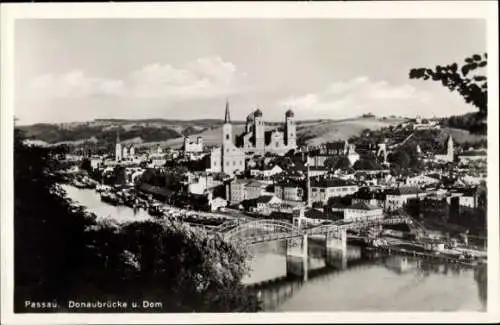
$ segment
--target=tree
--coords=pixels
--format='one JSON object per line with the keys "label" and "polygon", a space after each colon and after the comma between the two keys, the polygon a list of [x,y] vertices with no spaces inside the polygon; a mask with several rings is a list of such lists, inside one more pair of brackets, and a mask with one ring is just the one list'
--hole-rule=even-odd
{"label": "tree", "polygon": [[350,162],[348,158],[344,156],[333,156],[335,157],[330,157],[325,160],[324,165],[326,167],[333,170],[340,169],[344,170],[350,167]]}
{"label": "tree", "polygon": [[391,154],[390,154],[388,158],[389,162],[395,165],[399,168],[403,169],[408,168],[411,162],[411,157],[403,150],[399,150],[395,152]]}
{"label": "tree", "polygon": [[363,157],[358,160],[357,160],[353,166],[354,170],[377,170],[381,169],[381,167],[377,162],[375,158],[371,157]]}
{"label": "tree", "polygon": [[479,73],[473,75],[472,72],[477,72],[481,68],[485,68],[487,64],[487,52],[482,55],[476,54],[464,60],[465,62],[461,67],[456,63],[449,64],[445,66],[437,65],[434,70],[427,68],[417,68],[411,69],[409,75],[410,79],[420,79],[427,80],[431,78],[435,81],[439,81],[452,92],[457,91],[464,99],[468,103],[470,103],[479,109],[479,116],[485,118],[487,114],[487,78],[485,74]]}
{"label": "tree", "polygon": [[245,263],[246,252],[243,246],[235,246],[225,241],[220,237],[213,237],[203,232],[196,231],[180,223],[167,221],[164,225],[152,222],[134,223],[124,227],[121,233],[123,239],[124,249],[130,252],[131,259],[135,260],[134,277],[136,284],[128,289],[132,297],[163,300],[164,311],[179,312],[190,312],[194,311],[205,312],[240,311],[247,309],[248,303],[241,280],[248,270]]}
{"label": "tree", "polygon": [[183,189],[183,183],[185,179],[185,175],[188,171],[187,167],[182,166],[171,168],[170,168],[165,171],[166,181],[166,187],[170,189],[175,191],[179,191]]}
{"label": "tree", "polygon": [[121,166],[116,166],[111,173],[107,174],[105,174],[105,178],[104,180],[106,184],[117,185],[122,185],[126,183],[126,171],[125,167]]}
{"label": "tree", "polygon": [[36,147],[28,147],[23,144],[23,134],[16,128],[14,136],[14,273],[15,283],[14,298],[16,311],[23,307],[25,299],[44,301],[63,300],[70,296],[75,286],[75,279],[82,278],[87,258],[91,253],[87,246],[88,240],[86,229],[94,224],[94,219],[81,209],[74,209],[66,198],[64,192],[55,182],[51,168],[51,156],[58,153],[52,149]]}

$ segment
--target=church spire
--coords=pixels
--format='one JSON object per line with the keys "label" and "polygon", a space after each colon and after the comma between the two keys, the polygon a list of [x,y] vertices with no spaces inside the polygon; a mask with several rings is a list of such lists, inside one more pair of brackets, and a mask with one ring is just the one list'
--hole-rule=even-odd
{"label": "church spire", "polygon": [[120,128],[119,125],[117,129],[116,139],[116,143],[120,143],[120,136],[119,132]]}
{"label": "church spire", "polygon": [[225,117],[225,123],[227,124],[231,122],[230,120],[229,103],[227,99],[226,100]]}

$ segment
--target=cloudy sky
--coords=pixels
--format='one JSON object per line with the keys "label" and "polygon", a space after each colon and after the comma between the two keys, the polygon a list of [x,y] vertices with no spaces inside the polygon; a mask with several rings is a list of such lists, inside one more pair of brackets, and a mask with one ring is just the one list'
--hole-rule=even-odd
{"label": "cloudy sky", "polygon": [[409,80],[408,73],[412,67],[432,67],[461,60],[472,54],[486,52],[485,23],[480,20],[414,20],[270,19],[197,20],[193,19],[110,19],[46,20],[17,20],[15,27],[15,114],[21,123],[85,121],[97,118],[170,118],[174,119],[223,118],[225,99],[230,99],[232,119],[244,119],[249,112],[258,107],[262,109],[266,120],[281,120],[287,108],[293,108],[298,119],[323,118],[347,118],[370,112],[378,115],[439,116],[469,112],[472,108],[439,84],[431,81]]}

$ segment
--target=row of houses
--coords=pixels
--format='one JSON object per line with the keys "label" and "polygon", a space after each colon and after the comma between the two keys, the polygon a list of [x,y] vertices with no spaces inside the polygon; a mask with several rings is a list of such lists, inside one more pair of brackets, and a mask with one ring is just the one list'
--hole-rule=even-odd
{"label": "row of houses", "polygon": [[[436,188],[424,188],[420,186],[403,186],[396,188],[361,189],[355,182],[332,177],[313,177],[310,181],[310,196],[308,197],[306,181],[292,180],[286,180],[272,184],[252,179],[236,179],[226,185],[226,195],[230,204],[235,205],[248,200],[255,200],[262,206],[269,202],[282,208],[313,205],[318,206],[324,206],[329,204],[330,200],[348,196],[352,198],[353,209],[357,211],[369,211],[373,210],[389,212],[396,211],[402,208],[412,199],[434,198],[446,196],[449,203],[452,197],[458,197],[460,206],[465,206],[473,208],[477,207],[477,193],[471,188],[458,189],[453,191]],[[372,212],[365,212],[366,216]]]}

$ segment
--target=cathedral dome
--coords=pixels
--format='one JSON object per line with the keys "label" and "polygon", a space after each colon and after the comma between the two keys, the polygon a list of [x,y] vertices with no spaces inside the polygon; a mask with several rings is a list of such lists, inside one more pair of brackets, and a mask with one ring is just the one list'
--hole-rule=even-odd
{"label": "cathedral dome", "polygon": [[290,109],[286,111],[285,116],[288,117],[294,117],[294,112]]}
{"label": "cathedral dome", "polygon": [[254,112],[254,116],[257,117],[262,117],[262,111],[259,109],[258,109]]}

